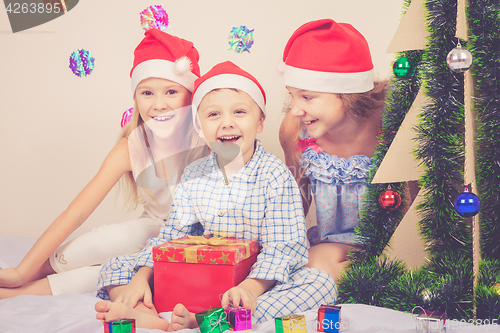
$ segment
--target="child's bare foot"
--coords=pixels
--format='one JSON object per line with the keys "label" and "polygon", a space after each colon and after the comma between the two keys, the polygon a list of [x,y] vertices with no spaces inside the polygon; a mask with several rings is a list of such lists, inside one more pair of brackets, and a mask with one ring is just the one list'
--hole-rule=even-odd
{"label": "child's bare foot", "polygon": [[140,302],[135,308],[133,308],[123,303],[118,303],[106,301],[98,301],[95,306],[95,310],[97,311],[96,318],[104,322],[122,318],[131,319],[135,319],[136,323],[136,327],[151,329],[159,329],[167,331],[169,327],[169,323],[158,316],[155,309],[150,309],[148,308]]}
{"label": "child's bare foot", "polygon": [[189,328],[193,329],[198,327],[198,324],[196,320],[195,314],[188,311],[186,307],[182,304],[178,304],[174,307],[171,318],[171,323],[169,331],[175,331],[183,329]]}

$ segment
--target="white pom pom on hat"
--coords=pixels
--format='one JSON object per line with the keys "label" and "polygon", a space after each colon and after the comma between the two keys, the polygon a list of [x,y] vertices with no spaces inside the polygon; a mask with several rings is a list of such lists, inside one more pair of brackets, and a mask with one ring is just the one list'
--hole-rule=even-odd
{"label": "white pom pom on hat", "polygon": [[145,32],[145,36],[136,48],[134,52],[134,63],[130,75],[132,79],[132,91],[134,95],[138,84],[143,80],[152,77],[163,78],[180,84],[190,91],[194,90],[194,82],[200,75],[200,69],[198,64],[199,58],[198,52],[191,42],[156,29],[150,29]]}
{"label": "white pom pom on hat", "polygon": [[174,62],[176,71],[180,74],[182,74],[186,72],[191,70],[192,65],[190,59],[186,56],[184,56],[180,58],[175,60]]}
{"label": "white pom pom on hat", "polygon": [[283,53],[284,69],[284,85],[306,90],[331,93],[361,93],[373,89],[374,76],[372,59],[367,41],[361,33],[349,24],[345,23],[338,23],[330,19],[322,19],[304,24],[295,31],[288,41]]}

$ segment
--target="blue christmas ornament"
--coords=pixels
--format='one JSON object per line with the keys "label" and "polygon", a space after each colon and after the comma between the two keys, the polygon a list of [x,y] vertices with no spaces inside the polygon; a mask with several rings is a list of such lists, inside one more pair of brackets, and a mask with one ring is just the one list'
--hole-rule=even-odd
{"label": "blue christmas ornament", "polygon": [[480,201],[478,196],[473,193],[468,192],[466,187],[465,191],[458,195],[454,202],[454,208],[458,214],[464,217],[473,217],[479,212],[480,208]]}

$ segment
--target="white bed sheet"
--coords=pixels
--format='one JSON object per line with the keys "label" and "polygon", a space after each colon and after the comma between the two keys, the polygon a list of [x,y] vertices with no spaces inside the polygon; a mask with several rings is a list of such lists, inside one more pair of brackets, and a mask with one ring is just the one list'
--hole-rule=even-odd
{"label": "white bed sheet", "polygon": [[[67,333],[103,333],[103,325],[95,317],[94,305],[97,300],[94,294],[66,294],[57,296],[20,296],[0,301],[0,333],[9,332],[30,333],[52,333],[56,332]],[[415,332],[413,315],[388,309],[359,304],[344,304],[342,308],[342,327],[341,332],[401,332],[406,333]],[[24,237],[0,237],[0,267],[4,268],[17,265],[37,239]],[[466,332],[473,332],[479,329],[483,332],[500,332],[499,326],[484,326],[476,327],[466,324],[460,325],[449,327],[447,332],[459,333]],[[262,333],[275,333],[274,321],[273,320],[254,326],[252,331]],[[308,333],[316,333],[314,322],[317,310],[305,312]],[[146,333],[163,332],[159,330],[137,329],[137,332]],[[182,333],[200,333],[196,330],[183,330]]]}

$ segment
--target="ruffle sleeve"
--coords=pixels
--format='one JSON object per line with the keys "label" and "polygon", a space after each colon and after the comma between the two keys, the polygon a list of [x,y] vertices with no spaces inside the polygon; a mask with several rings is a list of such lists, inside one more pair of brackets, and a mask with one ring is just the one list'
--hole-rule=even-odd
{"label": "ruffle sleeve", "polygon": [[328,184],[344,184],[353,182],[366,181],[374,160],[364,155],[355,155],[350,157],[346,160],[335,155],[330,155],[324,152],[319,153],[309,148],[307,148],[302,154],[300,162],[302,167],[305,168],[305,175],[310,179],[315,179]]}

